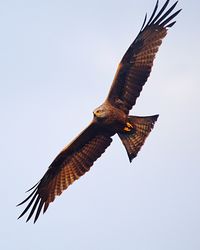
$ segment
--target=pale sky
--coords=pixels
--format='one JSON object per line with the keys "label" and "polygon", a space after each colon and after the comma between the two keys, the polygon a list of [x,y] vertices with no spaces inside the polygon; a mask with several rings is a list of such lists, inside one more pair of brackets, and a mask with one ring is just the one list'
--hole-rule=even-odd
{"label": "pale sky", "polygon": [[[58,152],[86,127],[92,118],[92,110],[102,103],[108,92],[118,63],[128,47],[139,31],[146,11],[150,15],[155,5],[156,0],[125,1],[103,0],[68,1],[60,0],[54,1],[40,0],[28,1],[0,0],[0,78],[1,90],[0,94],[1,134],[1,178],[0,187],[1,204],[0,249],[42,250],[113,250],[179,250],[200,250],[200,142],[199,126],[200,92],[199,82],[200,58],[199,41],[200,37],[199,22],[200,2],[195,0],[180,0],[177,7],[184,10],[176,17],[177,23],[169,31],[157,55],[151,76],[131,113],[140,116],[160,114],[158,121],[137,158],[130,164],[123,146],[117,137],[105,153],[94,165],[88,173],[75,183],[51,204],[45,215],[41,215],[36,224],[24,222],[26,218],[16,219],[25,207],[16,207],[26,196],[25,191],[34,185],[43,175]],[[160,0],[161,6],[165,0]]]}

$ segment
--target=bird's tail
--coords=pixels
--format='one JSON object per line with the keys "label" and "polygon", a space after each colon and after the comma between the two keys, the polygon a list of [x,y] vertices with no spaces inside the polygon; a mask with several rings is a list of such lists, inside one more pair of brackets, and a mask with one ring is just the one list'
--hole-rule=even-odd
{"label": "bird's tail", "polygon": [[122,133],[118,133],[119,136],[122,142],[126,149],[130,162],[136,157],[138,153],[145,141],[145,140],[153,128],[156,121],[157,121],[158,115],[141,117],[135,116],[129,116],[128,118],[127,127],[125,128],[124,129]]}

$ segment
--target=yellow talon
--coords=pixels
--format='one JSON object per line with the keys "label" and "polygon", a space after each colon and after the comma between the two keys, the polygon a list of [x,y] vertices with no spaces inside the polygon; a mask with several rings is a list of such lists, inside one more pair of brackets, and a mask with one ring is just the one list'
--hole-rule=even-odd
{"label": "yellow talon", "polygon": [[133,125],[128,122],[127,121],[126,125],[123,130],[127,132],[129,132],[133,129]]}
{"label": "yellow talon", "polygon": [[133,127],[128,121],[126,124],[128,128],[133,128]]}
{"label": "yellow talon", "polygon": [[132,130],[130,128],[126,127],[125,126],[123,130],[127,132],[130,132]]}

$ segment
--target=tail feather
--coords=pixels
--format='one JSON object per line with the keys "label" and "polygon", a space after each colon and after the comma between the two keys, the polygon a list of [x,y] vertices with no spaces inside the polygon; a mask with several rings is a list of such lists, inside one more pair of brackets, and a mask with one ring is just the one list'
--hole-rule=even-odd
{"label": "tail feather", "polygon": [[153,115],[155,116],[138,117],[140,116],[129,116],[128,119],[128,123],[129,123],[134,127],[128,131],[123,131],[122,133],[118,133],[119,136],[122,142],[126,149],[130,162],[136,157],[147,137],[153,128],[156,121],[157,121],[158,115]]}

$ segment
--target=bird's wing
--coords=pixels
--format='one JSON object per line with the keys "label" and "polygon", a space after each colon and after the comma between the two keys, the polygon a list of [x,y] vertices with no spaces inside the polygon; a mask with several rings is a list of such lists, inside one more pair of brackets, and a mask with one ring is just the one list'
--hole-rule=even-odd
{"label": "bird's wing", "polygon": [[110,144],[112,142],[111,135],[97,126],[93,123],[91,123],[71,144],[62,150],[49,167],[47,171],[41,180],[33,187],[28,191],[32,190],[32,193],[22,202],[18,206],[28,201],[29,201],[28,205],[19,217],[21,217],[31,208],[30,212],[28,216],[27,221],[31,218],[34,212],[36,211],[34,222],[37,220],[42,209],[43,209],[43,213],[46,211],[50,203],[53,202],[56,196],[61,194],[66,188],[76,180],[87,172],[93,164],[101,155]]}
{"label": "bird's wing", "polygon": [[147,14],[146,16],[140,32],[123,57],[119,65],[115,76],[109,93],[107,99],[113,105],[119,107],[128,113],[129,111],[135,103],[137,98],[140,94],[142,88],[150,74],[155,56],[162,42],[162,39],[167,35],[167,29],[175,24],[174,18],[181,10],[172,13],[178,1],[176,2],[167,10],[169,0],[167,0],[159,12],[157,14],[158,4],[158,0],[153,12],[149,20],[147,22]]}

